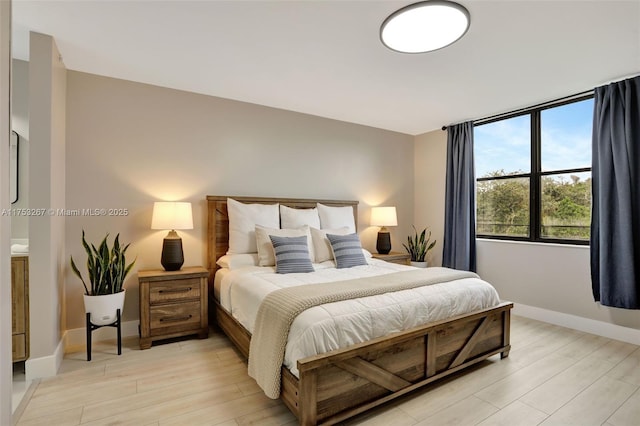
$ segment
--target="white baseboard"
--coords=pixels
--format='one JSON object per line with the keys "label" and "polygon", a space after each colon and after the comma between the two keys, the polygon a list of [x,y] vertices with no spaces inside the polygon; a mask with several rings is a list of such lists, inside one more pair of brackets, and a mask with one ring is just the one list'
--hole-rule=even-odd
{"label": "white baseboard", "polygon": [[[25,361],[25,375],[27,381],[48,377],[55,376],[60,367],[65,353],[69,348],[81,346],[86,347],[86,335],[85,328],[67,330],[52,355],[36,358],[30,358]],[[103,327],[94,331],[92,335],[92,341],[97,342],[107,340],[115,340],[117,337],[117,332],[115,328],[111,327]],[[121,327],[122,337],[138,336],[138,329],[139,321],[123,322]]]}
{"label": "white baseboard", "polygon": [[514,303],[513,314],[581,331],[637,345],[640,345],[640,330],[601,321],[594,320],[569,314],[521,304],[519,303]]}
{"label": "white baseboard", "polygon": [[[577,316],[518,303],[514,303],[513,314],[601,336],[634,344],[640,344],[640,330]],[[80,328],[67,330],[63,338],[58,345],[53,355],[39,358],[31,358],[26,361],[25,366],[27,381],[45,377],[55,376],[61,364],[66,349],[86,345],[86,332],[84,327]],[[91,339],[95,342],[107,340],[115,340],[117,336],[115,327],[103,327],[93,332]],[[122,322],[122,338],[138,336],[138,329],[139,321]]]}
{"label": "white baseboard", "polygon": [[25,375],[26,381],[30,381],[41,378],[55,376],[62,362],[64,355],[64,337],[58,344],[53,354],[51,355],[38,358],[30,358],[25,361]]}
{"label": "white baseboard", "polygon": [[[65,350],[72,348],[76,348],[79,346],[86,346],[86,328],[81,328],[71,329],[66,331],[64,339],[64,346]],[[117,336],[117,330],[113,327],[103,327],[93,331],[92,336],[92,341],[95,342],[110,340],[116,340]],[[122,338],[136,336],[138,336],[138,329],[139,321],[122,322],[121,329]]]}

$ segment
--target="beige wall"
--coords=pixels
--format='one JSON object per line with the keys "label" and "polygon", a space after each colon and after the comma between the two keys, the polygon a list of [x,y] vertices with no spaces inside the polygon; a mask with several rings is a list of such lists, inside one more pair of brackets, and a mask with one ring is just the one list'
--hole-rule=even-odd
{"label": "beige wall", "polygon": [[532,306],[636,329],[640,329],[640,316],[637,311],[606,307],[595,303],[592,295],[590,273],[589,248],[584,246],[571,246],[479,240],[477,245],[478,257],[478,272],[494,285],[503,298]]}
{"label": "beige wall", "polygon": [[[63,208],[65,204],[65,137],[66,72],[53,37],[42,34],[30,33],[29,89],[29,141],[30,178],[29,206],[35,209]],[[64,217],[46,214],[29,218],[30,244],[29,290],[30,294],[30,358],[27,362],[27,379],[55,374],[61,357],[60,346],[62,331],[66,328],[63,317],[64,307],[64,244],[65,222]]]}
{"label": "beige wall", "polygon": [[[67,258],[85,259],[80,242],[82,229],[86,229],[88,238],[95,241],[109,232],[112,237],[119,232],[124,241],[131,242],[130,254],[137,257],[136,270],[162,267],[159,262],[162,241],[167,231],[150,230],[152,203],[158,200],[185,200],[194,203],[194,230],[179,231],[183,240],[186,265],[205,265],[206,208],[204,201],[206,195],[246,195],[359,200],[359,227],[365,247],[374,250],[377,229],[368,225],[371,205],[396,205],[400,227],[391,228],[393,249],[399,250],[413,220],[414,174],[413,168],[414,140],[411,136],[353,124],[255,105],[77,72],[68,71],[67,99],[66,202],[67,209],[98,208],[128,208],[128,216],[66,217]],[[81,283],[67,270],[67,329],[84,327]],[[135,271],[126,282],[125,321],[138,319],[137,277]]]}
{"label": "beige wall", "polygon": [[[0,425],[11,425],[12,401],[12,389],[11,310],[10,233],[10,216],[0,215]],[[11,57],[10,47],[11,9],[11,2],[1,0],[0,5],[0,209],[10,209],[9,190],[9,145],[10,123],[10,79]]]}
{"label": "beige wall", "polygon": [[[478,240],[477,245],[478,274],[494,285],[503,299],[526,305],[635,329],[640,329],[640,317],[636,311],[604,307],[595,303],[591,295],[591,286],[588,247]],[[437,257],[433,256],[434,264],[441,264],[442,236],[444,221],[444,199],[446,164],[446,132],[437,130],[416,137],[415,156],[416,183],[415,214],[417,222],[422,218],[428,221],[438,239]]]}
{"label": "beige wall", "polygon": [[415,177],[415,205],[414,212],[416,229],[427,227],[432,231],[432,238],[437,241],[436,246],[429,252],[428,261],[430,266],[442,266],[442,255],[444,223],[445,178],[446,174],[446,150],[447,132],[438,130],[424,134],[415,137],[415,154],[414,161]]}
{"label": "beige wall", "polygon": [[[108,232],[132,243],[130,254],[137,256],[136,268],[125,284],[128,290],[124,320],[138,319],[137,269],[159,268],[161,242],[166,232],[149,230],[153,200],[186,200],[194,203],[194,230],[180,231],[185,247],[185,265],[204,264],[206,223],[204,197],[209,194],[279,196],[360,200],[359,228],[365,247],[374,250],[377,228],[368,227],[369,207],[373,205],[397,205],[399,226],[391,229],[394,250],[400,250],[412,223],[419,228],[428,226],[438,242],[428,259],[432,265],[441,265],[445,186],[446,132],[438,130],[415,137],[292,112],[77,72],[69,72],[67,84],[66,209],[128,209],[127,216],[66,217],[66,262],[69,255],[84,259],[79,237],[83,228],[91,240],[98,240]],[[479,273],[494,284],[504,297],[527,305],[639,329],[638,320],[627,312],[598,306],[589,299],[588,263],[583,248],[524,245],[505,249],[505,244],[480,241],[478,245]],[[66,270],[67,329],[81,328],[84,324],[81,284]]]}
{"label": "beige wall", "polygon": [[[14,59],[12,62],[12,71],[11,128],[19,134],[19,157],[18,180],[18,201],[12,205],[12,208],[28,208],[29,168],[29,123],[28,100],[28,62]],[[28,238],[28,216],[13,216],[11,222],[11,237],[14,238],[24,239]]]}

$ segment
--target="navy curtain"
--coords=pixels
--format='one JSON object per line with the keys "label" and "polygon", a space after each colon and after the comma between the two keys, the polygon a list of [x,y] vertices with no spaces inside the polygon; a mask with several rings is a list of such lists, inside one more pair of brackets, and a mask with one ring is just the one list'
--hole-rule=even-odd
{"label": "navy curtain", "polygon": [[445,208],[445,222],[443,252],[443,266],[463,270],[476,271],[475,197],[475,179],[473,149],[473,122],[467,122],[448,127]]}
{"label": "navy curtain", "polygon": [[632,309],[640,309],[640,76],[630,79],[596,88],[595,94],[592,151],[592,191],[593,200],[590,244],[592,285],[594,299],[604,305]]}

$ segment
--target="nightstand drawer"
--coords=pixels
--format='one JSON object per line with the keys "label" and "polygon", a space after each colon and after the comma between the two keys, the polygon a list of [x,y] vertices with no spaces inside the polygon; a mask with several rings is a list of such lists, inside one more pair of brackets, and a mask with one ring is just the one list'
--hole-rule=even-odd
{"label": "nightstand drawer", "polygon": [[176,281],[163,281],[150,283],[149,292],[150,304],[153,305],[159,303],[178,301],[189,299],[200,299],[200,278],[193,278]]}
{"label": "nightstand drawer", "polygon": [[201,316],[201,308],[200,301],[176,304],[151,307],[150,312],[151,335],[164,334],[169,327],[176,327],[183,328],[191,324],[195,328],[199,327]]}

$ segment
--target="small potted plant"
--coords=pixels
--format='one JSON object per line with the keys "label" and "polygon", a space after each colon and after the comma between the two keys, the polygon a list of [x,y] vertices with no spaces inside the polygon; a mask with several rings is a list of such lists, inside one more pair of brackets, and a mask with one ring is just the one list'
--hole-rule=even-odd
{"label": "small potted plant", "polygon": [[426,256],[431,249],[435,246],[436,240],[430,243],[431,235],[431,231],[429,230],[427,235],[427,228],[423,229],[419,234],[415,227],[413,225],[414,235],[407,237],[407,244],[403,244],[404,247],[410,255],[411,266],[426,268],[427,266]]}
{"label": "small potted plant", "polygon": [[72,269],[82,282],[85,290],[84,300],[85,312],[91,314],[90,319],[94,325],[105,325],[114,323],[117,318],[117,309],[123,310],[125,292],[123,285],[125,278],[134,265],[135,260],[126,266],[125,254],[130,244],[122,247],[119,241],[119,233],[115,238],[111,249],[107,243],[108,233],[97,248],[94,244],[89,245],[85,239],[85,233],[83,229],[82,236],[82,244],[87,254],[87,271],[89,276],[90,288],[86,283],[72,256],[70,261]]}

